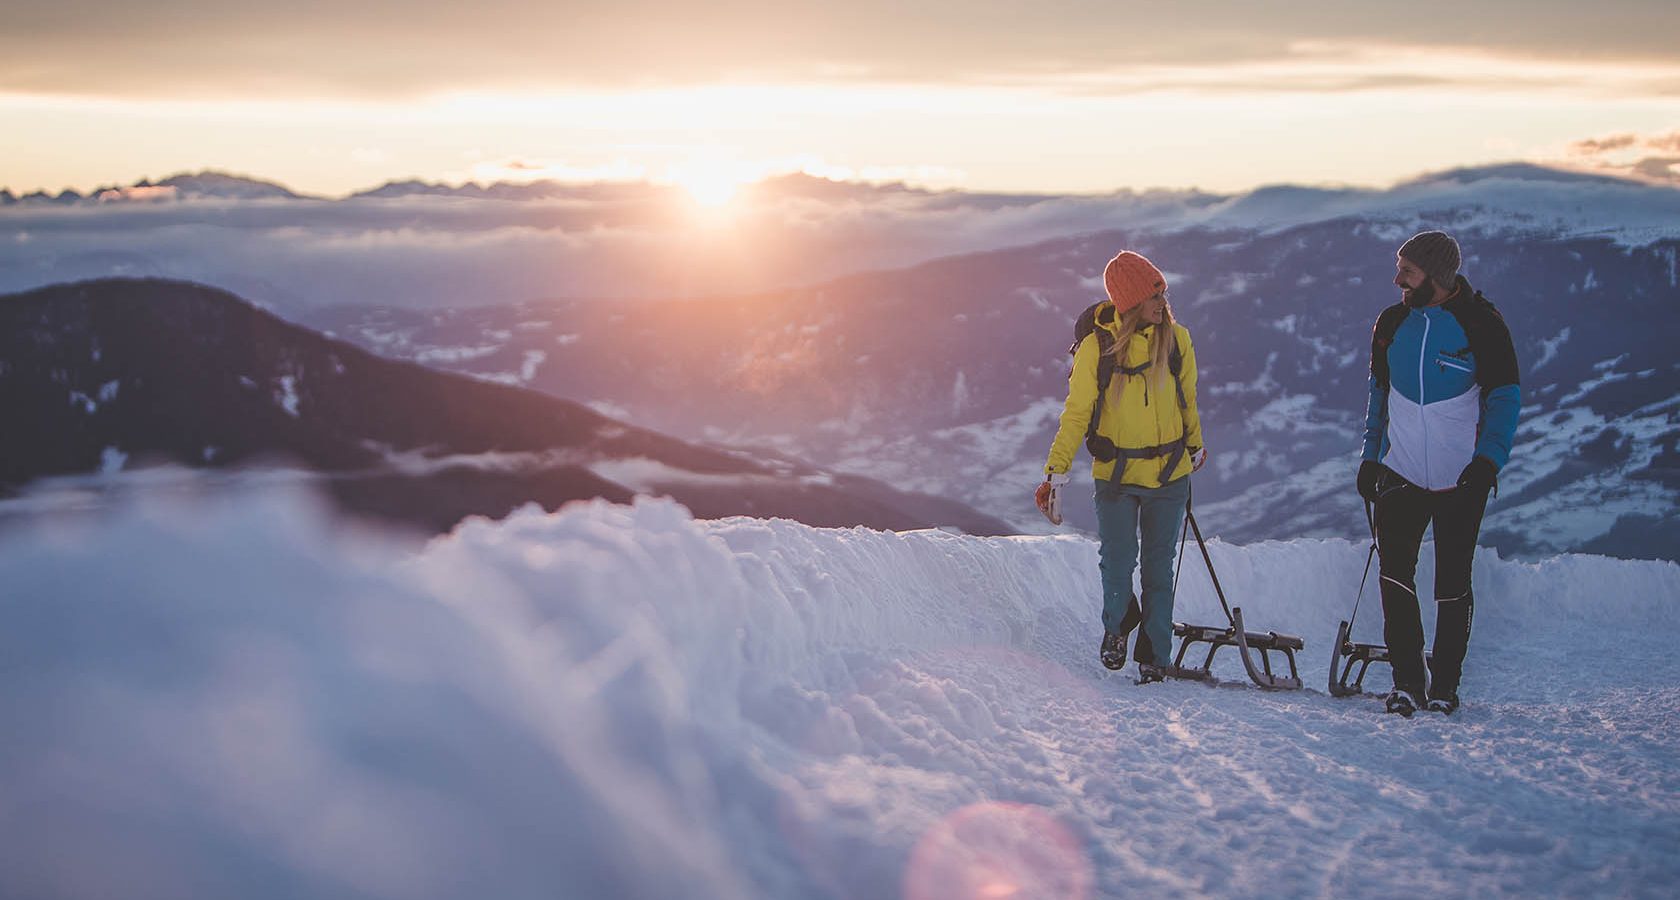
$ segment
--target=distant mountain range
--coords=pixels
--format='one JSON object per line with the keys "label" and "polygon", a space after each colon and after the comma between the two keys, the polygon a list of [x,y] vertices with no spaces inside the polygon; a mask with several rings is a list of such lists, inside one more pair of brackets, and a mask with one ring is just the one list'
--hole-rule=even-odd
{"label": "distant mountain range", "polygon": [[[245,200],[264,199],[329,200],[319,196],[301,194],[275,182],[211,169],[193,173],[180,173],[155,182],[145,178],[130,185],[103,185],[82,192],[70,187],[54,194],[39,190],[19,195],[7,188],[0,188],[0,204],[59,204],[134,201]],[[346,195],[342,200],[373,199],[397,199],[420,196],[519,201],[570,200],[617,200],[683,196],[682,187],[638,181],[574,182],[545,179],[511,182],[453,184],[401,178]],[[745,188],[745,194],[823,200],[852,200],[900,195],[941,196],[971,202],[1028,204],[1055,197],[1047,194],[976,194],[953,191],[936,192],[894,183],[875,184],[839,181],[798,173],[768,177]]]}
{"label": "distant mountain range", "polygon": [[161,277],[217,285],[288,316],[322,305],[346,304],[441,309],[565,298],[617,300],[731,296],[815,285],[849,275],[904,268],[950,256],[1007,249],[1094,233],[1167,234],[1192,230],[1269,232],[1339,219],[1391,222],[1426,221],[1532,238],[1603,237],[1639,246],[1671,236],[1680,215],[1680,189],[1529,165],[1508,165],[1440,172],[1388,189],[1275,186],[1233,195],[1158,190],[1063,196],[920,190],[900,184],[858,184],[795,174],[744,186],[723,210],[700,210],[679,187],[641,183],[444,185],[401,180],[342,199],[304,197],[271,182],[210,172],[129,186],[19,200],[0,191],[0,293],[99,277]]}
{"label": "distant mountain range", "polygon": [[469,514],[497,516],[531,500],[552,508],[566,501],[599,497],[622,502],[641,492],[672,495],[703,517],[742,515],[789,517],[817,525],[861,525],[896,529],[949,525],[974,533],[1000,533],[1008,526],[953,501],[899,491],[865,477],[828,474],[808,464],[688,443],[612,420],[575,403],[532,391],[382,358],[286,322],[224,291],[171,281],[114,279],[57,286],[0,298],[0,493],[17,492],[45,478],[164,464],[196,468],[291,467],[314,473],[330,496],[352,512],[442,531]]}
{"label": "distant mountain range", "polygon": [[155,182],[144,179],[131,185],[95,187],[86,193],[67,188],[55,195],[41,190],[17,196],[7,189],[0,189],[0,205],[23,204],[105,204],[123,202],[143,202],[213,200],[300,200],[306,198],[277,183],[207,170],[192,174],[183,173]]}
{"label": "distant mountain range", "polygon": [[[1482,538],[1505,553],[1528,556],[1567,551],[1680,558],[1680,372],[1670,346],[1680,334],[1680,189],[1588,174],[1515,164],[1435,173],[1386,190],[1276,186],[1228,197],[1195,192],[1121,192],[1100,197],[1000,196],[838,183],[799,175],[743,190],[730,222],[706,224],[682,217],[669,188],[630,185],[514,186],[387,185],[376,198],[10,206],[1,210],[0,287],[115,273],[182,275],[235,288],[264,306],[379,354],[580,401],[598,413],[711,446],[768,447],[813,470],[846,472],[968,504],[1023,531],[1045,527],[1028,502],[1061,403],[1071,316],[1101,295],[1100,266],[1121,246],[1143,250],[1168,272],[1175,309],[1197,338],[1212,464],[1196,481],[1203,524],[1232,540],[1361,535],[1365,522],[1350,487],[1363,405],[1369,326],[1391,301],[1394,248],[1418,229],[1445,228],[1464,241],[1467,276],[1506,312],[1522,360],[1525,406],[1518,444]],[[1073,502],[1073,524],[1090,527],[1088,504]]]}
{"label": "distant mountain range", "polygon": [[[307,321],[382,353],[507,380],[578,399],[668,432],[720,443],[769,444],[810,464],[868,474],[963,500],[1026,531],[1044,527],[1029,504],[1064,396],[1072,318],[1101,295],[1099,267],[1119,247],[1140,249],[1167,269],[1176,313],[1193,331],[1201,365],[1201,405],[1213,463],[1197,481],[1197,504],[1207,527],[1238,542],[1312,536],[1360,537],[1365,525],[1351,485],[1364,409],[1370,328],[1378,312],[1398,297],[1391,283],[1395,248],[1419,228],[1461,221],[1468,277],[1506,313],[1523,367],[1524,413],[1515,449],[1482,541],[1519,556],[1570,551],[1675,559],[1680,556],[1680,367],[1672,348],[1680,330],[1680,235],[1640,246],[1578,235],[1546,238],[1492,228],[1470,213],[1444,211],[1439,218],[1349,217],[1285,228],[1102,233],[839,279],[818,286],[730,298],[624,304],[560,301],[426,313],[358,307],[312,313]],[[1087,502],[1070,503],[1073,524],[1094,527]]]}

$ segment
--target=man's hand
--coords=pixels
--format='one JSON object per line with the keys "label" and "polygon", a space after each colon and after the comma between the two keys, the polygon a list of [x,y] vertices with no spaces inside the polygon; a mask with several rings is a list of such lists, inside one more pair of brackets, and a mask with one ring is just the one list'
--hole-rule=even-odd
{"label": "man's hand", "polygon": [[1198,447],[1191,451],[1190,457],[1192,464],[1192,473],[1198,471],[1203,467],[1207,460],[1208,454],[1205,447]]}
{"label": "man's hand", "polygon": [[1498,470],[1492,461],[1482,456],[1475,456],[1462,471],[1457,481],[1457,488],[1486,492],[1495,487],[1497,480]]}
{"label": "man's hand", "polygon": [[1049,474],[1044,482],[1040,483],[1035,490],[1035,505],[1051,524],[1059,525],[1063,522],[1060,510],[1060,487],[1068,482],[1069,478],[1066,474]]}
{"label": "man's hand", "polygon": [[1357,476],[1357,491],[1367,502],[1376,503],[1378,496],[1378,488],[1381,478],[1388,470],[1386,466],[1379,462],[1371,460],[1364,460],[1359,468]]}

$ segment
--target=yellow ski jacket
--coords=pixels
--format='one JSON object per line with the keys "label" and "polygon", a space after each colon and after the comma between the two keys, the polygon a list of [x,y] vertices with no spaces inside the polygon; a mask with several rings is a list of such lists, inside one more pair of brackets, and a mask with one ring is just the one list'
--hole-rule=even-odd
{"label": "yellow ski jacket", "polygon": [[[1195,353],[1188,330],[1175,322],[1173,326],[1182,359],[1179,380],[1186,404],[1181,409],[1172,374],[1153,372],[1153,366],[1130,376],[1116,366],[1098,425],[1098,434],[1111,440],[1121,451],[1170,446],[1182,438],[1185,452],[1104,462],[1093,458],[1093,477],[1099,481],[1111,480],[1152,488],[1188,475],[1193,467],[1190,455],[1203,446],[1197,399],[1197,370]],[[1097,398],[1098,339],[1095,331],[1083,339],[1075,352],[1068,394],[1045,469],[1048,474],[1067,474],[1086,435]],[[1126,369],[1150,362],[1149,337],[1155,326],[1149,326],[1132,335],[1120,361]],[[1114,332],[1115,316],[1102,317],[1100,307],[1096,326]],[[1177,462],[1164,480],[1163,469],[1171,459]]]}

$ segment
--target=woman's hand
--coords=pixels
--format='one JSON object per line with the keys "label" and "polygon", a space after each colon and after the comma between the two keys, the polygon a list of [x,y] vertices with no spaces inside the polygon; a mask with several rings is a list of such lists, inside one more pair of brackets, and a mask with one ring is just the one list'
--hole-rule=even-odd
{"label": "woman's hand", "polygon": [[1035,505],[1051,524],[1059,526],[1061,522],[1059,488],[1069,480],[1066,474],[1050,474],[1035,490],[1034,497]]}
{"label": "woman's hand", "polygon": [[1193,473],[1200,470],[1207,461],[1208,455],[1206,448],[1197,448],[1191,452],[1192,470]]}

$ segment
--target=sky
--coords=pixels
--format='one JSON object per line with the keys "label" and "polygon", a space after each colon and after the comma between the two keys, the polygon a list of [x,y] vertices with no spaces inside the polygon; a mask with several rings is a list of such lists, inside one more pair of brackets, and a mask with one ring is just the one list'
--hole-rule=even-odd
{"label": "sky", "polygon": [[1365,2],[1115,4],[1111,2],[816,3],[526,2],[518,0],[260,4],[167,0],[141,6],[108,0],[85,0],[7,10],[0,52],[0,184],[17,193],[119,184],[209,168],[276,180],[302,192],[336,196],[404,177],[446,182],[647,180],[685,185],[702,197],[725,198],[736,184],[783,171],[961,189],[1082,193],[1157,187],[1236,191],[1273,183],[1384,185],[1427,171],[1509,160],[1549,162],[1675,180],[1680,145],[1680,11],[1670,2],[1517,2],[1381,4]]}

